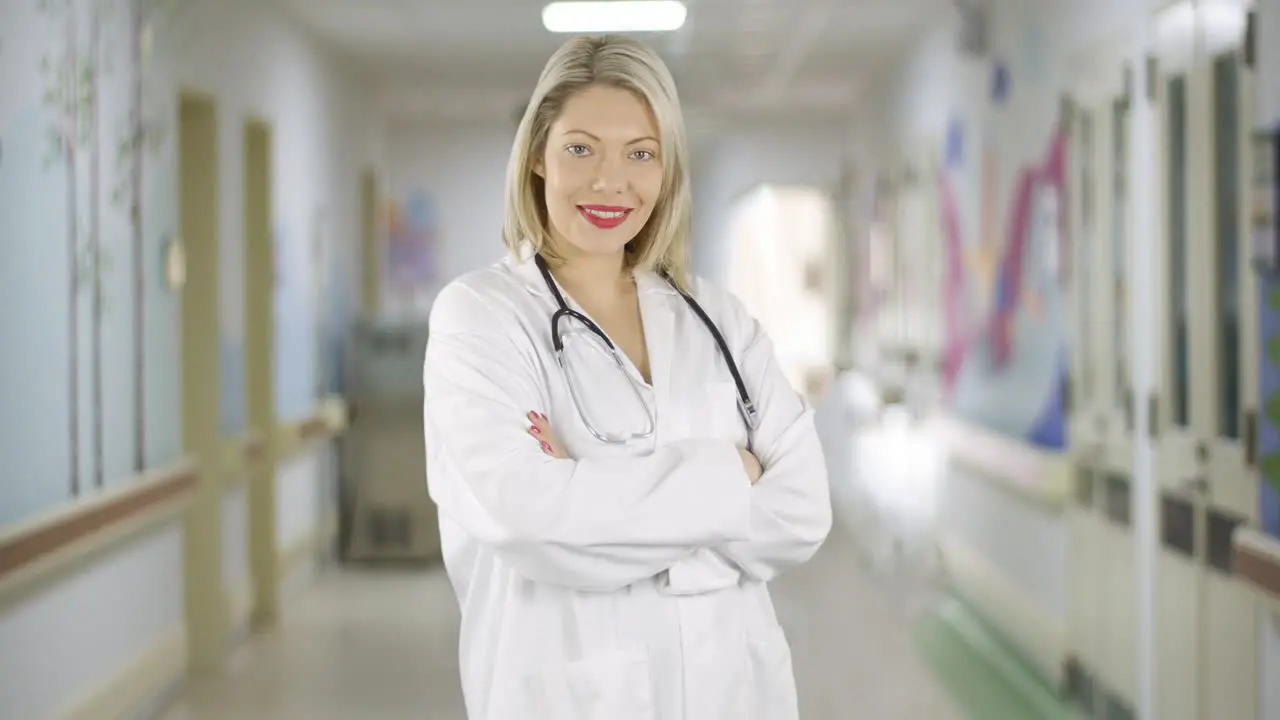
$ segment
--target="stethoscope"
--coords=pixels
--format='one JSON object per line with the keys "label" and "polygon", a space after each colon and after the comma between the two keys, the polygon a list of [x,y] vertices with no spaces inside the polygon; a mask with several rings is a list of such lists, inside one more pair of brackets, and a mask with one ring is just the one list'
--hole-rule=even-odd
{"label": "stethoscope", "polygon": [[[596,439],[609,444],[623,444],[649,438],[654,434],[656,423],[654,412],[645,401],[640,383],[628,369],[620,353],[606,334],[591,319],[569,307],[557,286],[543,257],[539,254],[535,256],[535,261],[547,287],[554,297],[558,306],[551,319],[552,342],[557,362],[565,373],[575,408],[587,429]],[[621,435],[614,435],[598,430],[590,421],[581,403],[582,390],[566,362],[560,324],[567,317],[580,323],[602,342],[618,368],[623,374],[641,406],[645,408],[646,425],[638,432]],[[751,440],[758,423],[758,412],[722,335],[714,323],[693,297],[678,286],[665,270],[658,273],[685,301],[712,335],[730,372],[738,394],[738,410],[747,430],[748,439],[747,450],[751,450]]]}

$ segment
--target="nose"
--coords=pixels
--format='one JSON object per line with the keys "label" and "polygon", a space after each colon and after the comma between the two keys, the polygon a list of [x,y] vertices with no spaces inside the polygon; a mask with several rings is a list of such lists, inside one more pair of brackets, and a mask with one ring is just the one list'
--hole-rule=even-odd
{"label": "nose", "polygon": [[610,192],[620,194],[624,192],[628,184],[628,180],[622,163],[605,155],[600,160],[596,168],[595,176],[592,183],[592,192],[605,193]]}

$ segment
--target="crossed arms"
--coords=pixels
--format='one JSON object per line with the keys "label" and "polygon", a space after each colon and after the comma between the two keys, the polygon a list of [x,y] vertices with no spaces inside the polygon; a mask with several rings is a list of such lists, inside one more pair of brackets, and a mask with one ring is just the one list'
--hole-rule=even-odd
{"label": "crossed arms", "polygon": [[765,471],[756,485],[749,483],[737,448],[724,440],[694,439],[665,444],[643,457],[580,459],[549,457],[527,433],[529,411],[544,411],[547,403],[534,359],[514,342],[511,321],[468,287],[456,283],[444,288],[434,304],[424,370],[426,443],[432,495],[442,514],[492,549],[517,572],[533,581],[584,591],[611,591],[671,570],[671,583],[684,592],[714,589],[727,562],[747,576],[766,581],[809,558],[825,538],[832,522],[826,470],[812,415],[781,374],[767,338],[748,317],[750,339],[736,360],[761,412],[754,448]]}

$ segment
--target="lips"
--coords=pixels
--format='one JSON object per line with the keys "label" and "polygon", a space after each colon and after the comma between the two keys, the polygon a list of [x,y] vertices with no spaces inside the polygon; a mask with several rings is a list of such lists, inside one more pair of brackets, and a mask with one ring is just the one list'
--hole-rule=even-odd
{"label": "lips", "polygon": [[599,229],[610,229],[618,227],[625,222],[632,210],[631,208],[615,206],[591,205],[578,206],[579,213],[590,223]]}

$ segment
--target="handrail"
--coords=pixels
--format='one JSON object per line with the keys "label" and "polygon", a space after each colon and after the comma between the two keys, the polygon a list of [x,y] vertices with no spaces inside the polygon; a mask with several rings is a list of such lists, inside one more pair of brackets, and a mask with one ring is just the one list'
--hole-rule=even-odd
{"label": "handrail", "polygon": [[275,456],[282,459],[296,454],[311,444],[333,438],[343,432],[348,424],[349,412],[346,402],[340,396],[332,396],[322,400],[311,414],[297,421],[284,423],[277,427],[274,439],[275,445]]}
{"label": "handrail", "polygon": [[1040,449],[944,413],[939,413],[930,418],[927,428],[944,444],[950,460],[1034,502],[1054,508],[1061,508],[1068,504],[1071,492],[1070,459],[1063,454]]}
{"label": "handrail", "polygon": [[1232,564],[1235,575],[1243,581],[1274,606],[1280,607],[1280,539],[1253,528],[1239,525],[1234,531],[1232,537]]}
{"label": "handrail", "polygon": [[31,575],[47,571],[61,564],[60,560],[80,556],[86,549],[104,546],[108,539],[162,511],[180,506],[195,489],[199,481],[199,471],[193,463],[185,460],[169,468],[144,474],[135,481],[112,488],[54,511],[45,516],[8,528],[0,529],[0,597]]}

